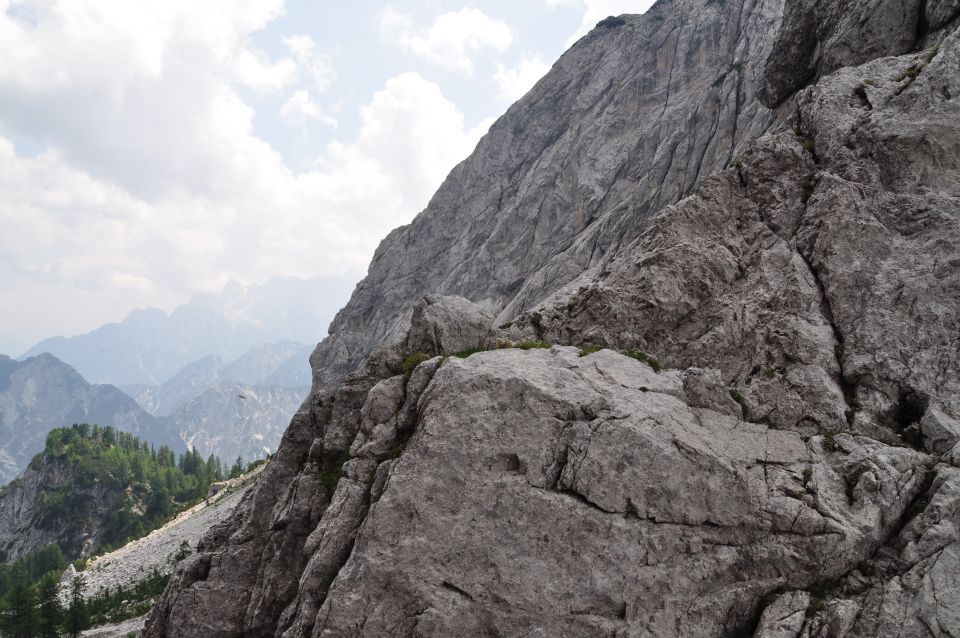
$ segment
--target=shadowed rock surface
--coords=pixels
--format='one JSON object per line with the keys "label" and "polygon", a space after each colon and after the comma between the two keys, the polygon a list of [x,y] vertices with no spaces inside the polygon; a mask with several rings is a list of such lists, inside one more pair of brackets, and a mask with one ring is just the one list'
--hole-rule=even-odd
{"label": "shadowed rock surface", "polygon": [[[473,156],[455,170],[422,215],[384,240],[366,278],[313,356],[315,385],[261,479],[227,523],[213,530],[175,577],[147,624],[147,636],[735,636],[960,636],[960,446],[960,251],[960,46],[953,2],[661,1],[647,15],[596,29],[568,52],[540,84],[496,123]],[[488,310],[487,352],[403,366],[421,336],[485,332],[474,305],[425,294],[459,295]],[[441,338],[429,354],[452,354]],[[535,340],[568,345],[542,349]]]}

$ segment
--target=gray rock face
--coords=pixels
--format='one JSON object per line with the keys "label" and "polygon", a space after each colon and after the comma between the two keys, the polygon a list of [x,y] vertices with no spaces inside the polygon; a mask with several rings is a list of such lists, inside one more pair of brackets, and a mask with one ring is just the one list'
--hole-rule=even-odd
{"label": "gray rock face", "polygon": [[[826,451],[819,436],[804,443],[796,433],[773,430],[685,404],[682,380],[674,371],[658,376],[647,365],[607,350],[581,358],[575,347],[550,350],[503,350],[445,362],[420,400],[417,432],[390,471],[387,490],[371,508],[349,559],[339,573],[321,608],[289,636],[387,635],[391,630],[407,635],[599,635],[644,628],[653,635],[713,636],[732,633],[749,624],[758,601],[777,588],[804,586],[832,573],[842,573],[870,554],[921,487],[923,455],[846,436],[837,452]],[[853,476],[852,468],[869,459],[874,484]],[[851,480],[856,494],[851,503],[843,491]]]}
{"label": "gray rock face", "polygon": [[758,0],[672,0],[658,3],[643,16],[627,16],[624,27],[595,29],[560,58],[549,75],[495,124],[469,159],[456,167],[426,208],[410,225],[394,230],[379,246],[367,276],[331,325],[330,335],[312,355],[315,383],[327,387],[355,368],[374,348],[397,342],[408,328],[414,303],[426,293],[460,295],[486,307],[502,324],[533,306],[601,260],[634,240],[655,212],[689,194],[698,180],[728,166],[746,145],[773,125],[774,118],[764,105],[775,106],[815,78],[844,66],[913,50],[948,8],[923,10],[926,0],[858,0],[854,2]]}
{"label": "gray rock face", "polygon": [[807,609],[810,603],[810,593],[803,591],[793,591],[780,596],[764,610],[754,636],[758,638],[794,638],[799,634],[804,625]]}
{"label": "gray rock face", "polygon": [[[113,495],[110,488],[100,484],[80,487],[75,473],[64,462],[39,455],[17,479],[0,490],[0,561],[12,562],[51,544],[60,545],[69,561],[86,554],[88,550],[98,548],[103,528],[103,520],[109,513],[107,506]],[[70,488],[73,494],[85,499],[89,504],[90,516],[81,520],[48,519],[43,510],[42,495],[60,488]]]}
{"label": "gray rock face", "polygon": [[493,317],[477,305],[462,297],[427,295],[414,307],[411,322],[411,327],[407,337],[407,346],[409,350],[434,355],[450,352],[457,352],[482,346],[492,329]]}
{"label": "gray rock face", "polygon": [[[797,95],[791,130],[766,136],[746,150],[733,169],[705,180],[694,195],[664,210],[631,247],[610,256],[512,327],[555,342],[589,341],[654,352],[672,366],[710,366],[721,370],[725,380],[743,395],[748,418],[811,433],[848,430],[887,440],[920,420],[929,409],[940,406],[950,414],[960,414],[960,359],[956,348],[960,325],[960,272],[957,260],[960,231],[960,165],[952,144],[959,139],[960,106],[944,97],[959,88],[958,37],[954,32],[937,50],[844,69]],[[923,67],[914,80],[908,70]]]}
{"label": "gray rock face", "polygon": [[896,55],[909,51],[926,36],[929,28],[938,29],[949,21],[947,14],[960,8],[956,0],[946,0],[939,4],[925,0],[855,0],[840,3],[829,0],[797,0],[785,3],[784,19],[766,65],[764,82],[759,95],[764,104],[774,107],[813,80],[843,67],[854,66],[883,56]]}
{"label": "gray rock face", "polygon": [[366,277],[331,325],[330,335],[312,355],[315,383],[326,389],[352,370],[375,348],[396,342],[406,334],[414,304],[428,292],[466,297],[496,316],[499,326],[574,278],[609,251],[632,240],[653,212],[689,193],[698,179],[724,167],[745,143],[768,128],[773,118],[754,98],[781,10],[780,2],[675,0],[657,3],[645,16],[626,16],[624,27],[594,29],[561,58],[547,77],[497,121],[469,159],[456,167],[426,208],[410,225],[394,230],[379,246]]}
{"label": "gray rock face", "polygon": [[[954,423],[960,414],[960,105],[960,34],[951,18],[933,20],[938,3],[695,2],[660,2],[645,16],[593,32],[569,51],[532,93],[509,111],[415,221],[384,240],[364,281],[313,357],[315,388],[290,425],[275,458],[229,522],[213,530],[175,577],[147,623],[146,636],[675,636],[906,637],[960,635],[960,472]],[[484,343],[496,350],[403,366],[412,344],[445,356],[461,344],[448,336],[481,314],[464,302],[412,306],[428,293],[466,297],[495,317]],[[776,58],[807,71],[803,85],[785,89]],[[536,339],[569,345],[526,350],[503,346]],[[754,96],[783,92],[777,111],[767,111]]]}

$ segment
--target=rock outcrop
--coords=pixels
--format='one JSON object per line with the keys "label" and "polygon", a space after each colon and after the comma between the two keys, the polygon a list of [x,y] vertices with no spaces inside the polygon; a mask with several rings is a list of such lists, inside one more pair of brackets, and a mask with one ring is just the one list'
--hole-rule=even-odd
{"label": "rock outcrop", "polygon": [[677,0],[658,3],[643,16],[624,16],[624,25],[597,28],[561,57],[547,77],[494,124],[469,159],[455,168],[425,209],[411,224],[392,231],[379,246],[364,280],[330,326],[330,334],[312,356],[315,384],[326,389],[353,370],[374,350],[404,338],[415,303],[426,294],[460,295],[480,304],[503,324],[574,278],[609,251],[630,243],[651,215],[690,192],[699,178],[724,168],[746,143],[767,129],[773,122],[772,114],[755,99],[782,7],[780,2]]}
{"label": "rock outcrop", "polygon": [[[454,172],[422,215],[384,240],[366,278],[314,354],[314,391],[295,416],[272,463],[229,521],[211,532],[175,577],[147,625],[146,636],[306,636],[457,635],[895,637],[960,635],[960,478],[957,421],[960,409],[960,61],[955,2],[662,0],[646,16],[608,22],[579,42]],[[415,351],[451,356],[465,333],[491,351],[423,360]],[[432,297],[413,308],[424,294],[461,295],[485,310]]]}
{"label": "rock outcrop", "polygon": [[[46,545],[55,544],[60,545],[69,561],[89,554],[99,543],[103,522],[107,517],[115,500],[114,488],[99,484],[90,485],[80,480],[73,468],[59,459],[51,459],[42,454],[36,456],[22,475],[0,490],[0,560],[11,562],[38,551]],[[84,512],[77,512],[71,517],[51,516],[48,512],[47,497],[58,490],[68,491],[75,500],[71,505],[83,502]]]}
{"label": "rock outcrop", "polygon": [[406,346],[410,351],[438,355],[445,353],[453,353],[482,347],[492,330],[493,317],[475,304],[461,297],[427,295],[414,307],[410,331],[407,336]]}

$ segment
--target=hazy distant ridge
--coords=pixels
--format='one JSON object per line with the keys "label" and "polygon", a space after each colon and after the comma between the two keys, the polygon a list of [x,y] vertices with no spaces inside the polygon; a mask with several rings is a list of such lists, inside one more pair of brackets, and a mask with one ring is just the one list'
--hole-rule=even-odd
{"label": "hazy distant ridge", "polygon": [[[335,313],[346,301],[353,286],[352,279],[341,278],[275,278],[259,286],[244,286],[235,282],[228,285],[220,295],[199,295],[169,314],[154,308],[133,310],[122,322],[108,324],[88,333],[72,337],[54,337],[38,343],[20,358],[48,352],[74,367],[91,382],[119,385],[159,385],[171,378],[186,366],[206,356],[214,355],[230,362],[245,355],[253,348],[272,342],[287,341],[314,344],[327,335],[327,328]],[[290,368],[296,368],[297,362],[292,360]]]}

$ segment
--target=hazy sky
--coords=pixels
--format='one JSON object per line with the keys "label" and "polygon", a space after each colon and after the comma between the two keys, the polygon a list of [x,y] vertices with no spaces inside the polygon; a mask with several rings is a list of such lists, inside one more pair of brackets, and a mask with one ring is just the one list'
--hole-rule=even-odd
{"label": "hazy sky", "polygon": [[124,317],[131,308],[153,305],[168,310],[198,291],[217,291],[231,278],[254,284],[274,275],[308,276],[349,274],[359,280],[379,240],[392,228],[411,220],[455,164],[467,156],[491,122],[538,80],[566,47],[606,15],[644,12],[651,0],[423,0],[394,2],[295,0],[0,0],[0,353],[18,354],[43,337],[79,333]]}

